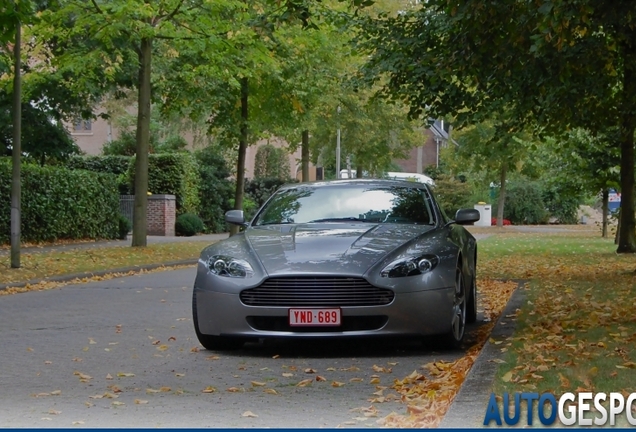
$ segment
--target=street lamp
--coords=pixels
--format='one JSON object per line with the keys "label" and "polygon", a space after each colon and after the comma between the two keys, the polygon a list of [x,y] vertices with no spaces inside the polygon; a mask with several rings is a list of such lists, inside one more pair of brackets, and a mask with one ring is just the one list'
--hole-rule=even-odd
{"label": "street lamp", "polygon": [[339,105],[337,108],[337,115],[338,113],[337,120],[338,124],[337,131],[337,136],[336,157],[336,177],[338,180],[341,176],[340,175],[340,155],[341,151],[340,144],[340,129],[339,116],[341,109]]}

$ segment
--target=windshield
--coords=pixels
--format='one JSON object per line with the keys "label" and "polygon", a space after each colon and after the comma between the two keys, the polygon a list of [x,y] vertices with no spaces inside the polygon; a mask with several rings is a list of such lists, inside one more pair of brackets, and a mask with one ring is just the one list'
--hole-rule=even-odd
{"label": "windshield", "polygon": [[375,223],[435,224],[435,217],[428,194],[424,189],[399,186],[377,186],[336,184],[332,186],[313,187],[309,186],[300,186],[279,191],[274,196],[254,219],[253,225],[331,222],[346,222],[355,221]]}

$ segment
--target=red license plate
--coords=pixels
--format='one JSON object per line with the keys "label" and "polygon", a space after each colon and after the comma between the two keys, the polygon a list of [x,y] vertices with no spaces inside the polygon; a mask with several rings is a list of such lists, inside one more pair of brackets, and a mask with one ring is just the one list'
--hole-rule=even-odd
{"label": "red license plate", "polygon": [[325,309],[299,308],[294,308],[288,310],[289,322],[289,326],[341,326],[341,311],[339,308]]}

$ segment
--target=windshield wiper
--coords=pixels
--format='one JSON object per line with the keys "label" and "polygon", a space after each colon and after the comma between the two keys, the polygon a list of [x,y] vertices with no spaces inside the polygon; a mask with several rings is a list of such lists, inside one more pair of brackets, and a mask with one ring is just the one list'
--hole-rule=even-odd
{"label": "windshield wiper", "polygon": [[374,222],[374,221],[367,219],[362,219],[354,217],[343,217],[341,218],[326,218],[313,220],[308,222],[309,223],[330,222]]}

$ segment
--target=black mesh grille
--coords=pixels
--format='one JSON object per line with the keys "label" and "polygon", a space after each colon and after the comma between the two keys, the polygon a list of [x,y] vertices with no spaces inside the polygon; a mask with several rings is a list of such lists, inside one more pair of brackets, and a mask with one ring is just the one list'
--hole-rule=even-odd
{"label": "black mesh grille", "polygon": [[372,285],[362,278],[336,277],[295,277],[291,278],[270,278],[258,287],[246,290],[241,292],[240,298],[243,303],[250,306],[312,307],[369,306],[387,305],[393,301],[394,297],[393,291],[376,287]]}

